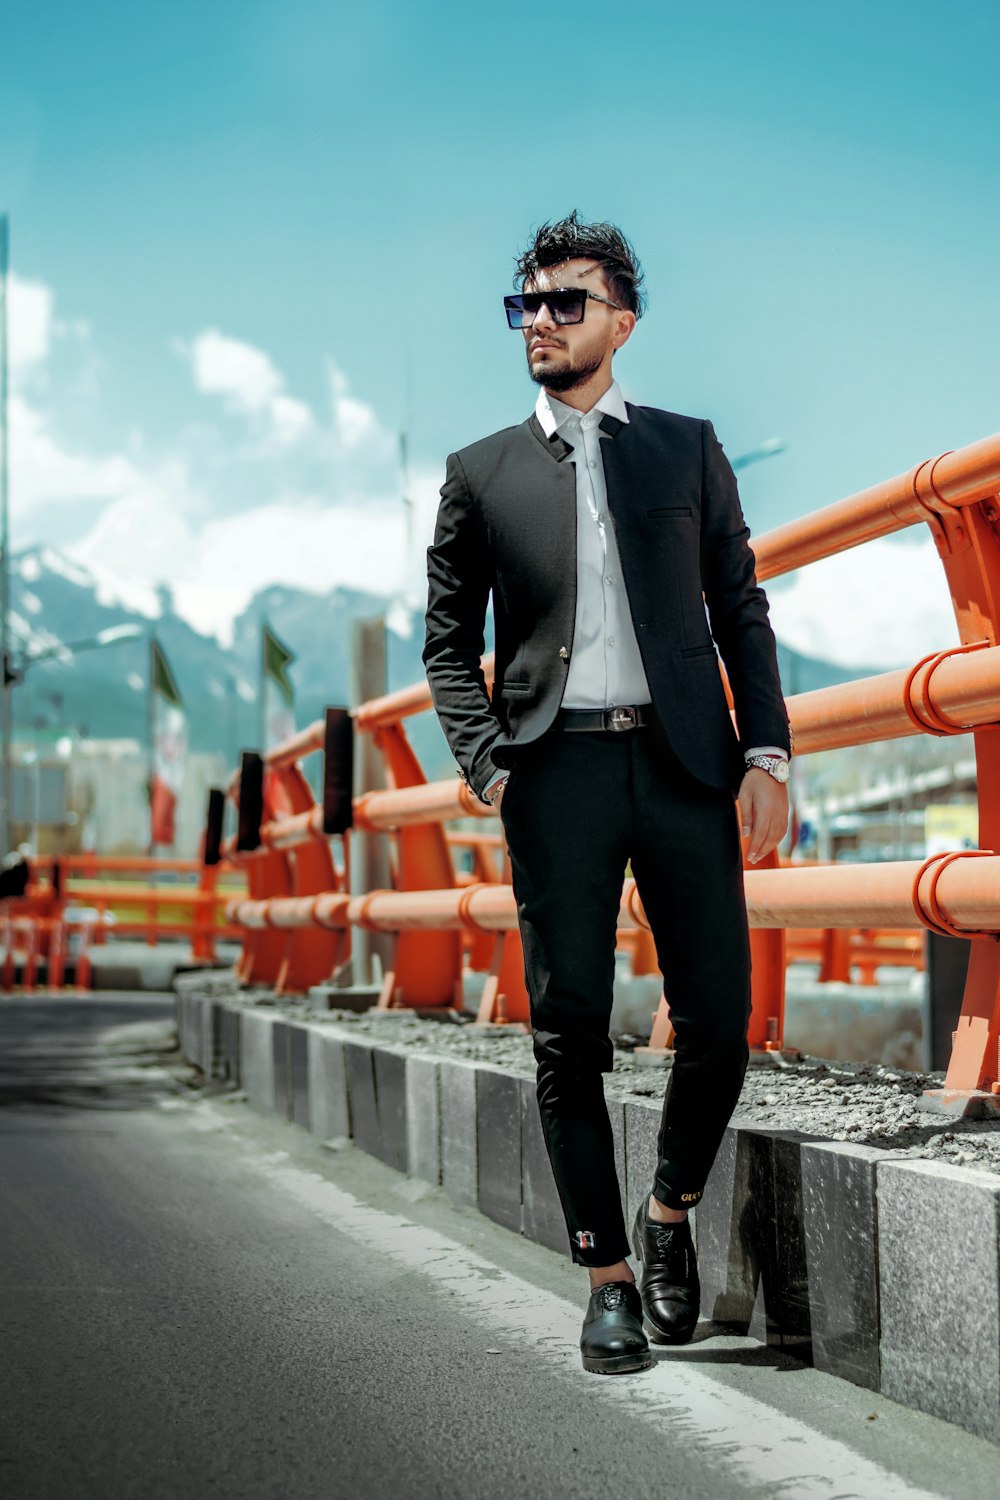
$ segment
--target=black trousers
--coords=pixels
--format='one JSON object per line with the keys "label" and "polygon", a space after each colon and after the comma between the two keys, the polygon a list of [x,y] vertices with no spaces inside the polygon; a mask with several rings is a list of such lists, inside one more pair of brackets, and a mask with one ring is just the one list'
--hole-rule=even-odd
{"label": "black trousers", "polygon": [[629,860],[652,931],[675,1033],[675,1057],[665,1092],[658,1141],[658,1163],[650,1191],[663,1204],[680,1210],[697,1203],[740,1092],[748,1060],[747,1031],[750,1007],[750,951],[737,811],[733,791],[708,787],[690,774],[673,753],[659,723],[623,731],[570,732],[556,727],[528,748],[513,767],[501,803],[525,959],[541,1122],[575,1262],[591,1266],[611,1265],[630,1254],[602,1076],[614,1068],[609,1026],[613,995],[616,923],[626,865]]}

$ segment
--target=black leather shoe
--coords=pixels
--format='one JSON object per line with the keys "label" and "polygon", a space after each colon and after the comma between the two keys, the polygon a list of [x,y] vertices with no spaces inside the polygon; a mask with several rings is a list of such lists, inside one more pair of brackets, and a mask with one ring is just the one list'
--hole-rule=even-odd
{"label": "black leather shoe", "polygon": [[632,1240],[634,1253],[641,1266],[639,1281],[641,1299],[647,1323],[653,1331],[654,1342],[682,1345],[690,1340],[697,1324],[700,1305],[700,1288],[695,1251],[688,1219],[672,1224],[659,1223],[648,1216],[648,1205],[645,1199],[637,1211]]}
{"label": "black leather shoe", "polygon": [[580,1341],[583,1366],[586,1371],[609,1374],[643,1370],[651,1368],[653,1361],[642,1325],[642,1304],[638,1290],[632,1282],[614,1281],[595,1288],[591,1293]]}

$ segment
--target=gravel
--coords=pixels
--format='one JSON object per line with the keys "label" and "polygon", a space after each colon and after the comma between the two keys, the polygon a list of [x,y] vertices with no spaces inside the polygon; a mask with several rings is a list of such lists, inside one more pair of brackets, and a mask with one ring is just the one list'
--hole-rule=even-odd
{"label": "gravel", "polygon": [[[1000,1174],[1000,1120],[936,1118],[918,1111],[917,1102],[924,1089],[942,1086],[943,1073],[918,1073],[881,1064],[831,1061],[803,1055],[797,1062],[778,1058],[749,1067],[736,1112],[742,1120],[774,1129],[792,1130],[822,1139],[851,1141],[887,1150],[899,1158],[925,1158]],[[486,1062],[532,1078],[535,1071],[530,1036],[512,1027],[482,1027],[463,1012],[451,1011],[434,1018],[405,1011],[316,1010],[304,1002],[275,997],[270,990],[236,990],[230,975],[189,977],[183,988],[241,1005],[268,1004],[284,1015],[320,1025],[329,1024],[386,1043],[396,1043],[416,1052]],[[614,1071],[604,1077],[607,1097],[662,1100],[669,1065],[640,1062],[634,1054],[639,1037],[616,1038]]]}

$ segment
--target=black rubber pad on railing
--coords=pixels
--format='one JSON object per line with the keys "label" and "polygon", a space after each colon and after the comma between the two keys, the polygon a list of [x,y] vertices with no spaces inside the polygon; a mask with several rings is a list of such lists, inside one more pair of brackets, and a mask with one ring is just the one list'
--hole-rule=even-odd
{"label": "black rubber pad on railing", "polygon": [[354,722],[348,709],[340,707],[327,707],[325,726],[323,788],[323,832],[328,835],[343,833],[353,825],[353,790]]}
{"label": "black rubber pad on railing", "polygon": [[208,794],[204,854],[204,865],[215,866],[220,863],[225,807],[225,793],[219,788],[210,788]]}
{"label": "black rubber pad on railing", "polygon": [[244,751],[241,757],[237,846],[238,852],[250,852],[260,847],[260,830],[263,811],[263,757],[255,751]]}

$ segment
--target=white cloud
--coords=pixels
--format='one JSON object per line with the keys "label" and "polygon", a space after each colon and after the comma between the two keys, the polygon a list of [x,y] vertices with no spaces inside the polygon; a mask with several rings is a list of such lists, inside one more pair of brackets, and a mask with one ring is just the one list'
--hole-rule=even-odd
{"label": "white cloud", "polygon": [[188,352],[196,386],[200,391],[229,397],[237,407],[250,411],[265,410],[282,389],[284,382],[268,356],[250,345],[225,336],[216,330],[210,328],[196,337]]}
{"label": "white cloud", "polygon": [[[58,392],[47,389],[54,341],[62,336],[89,339],[83,319],[57,317],[54,292],[42,282],[13,278],[11,308],[12,362],[11,447],[15,546],[33,507],[41,503],[104,502],[95,525],[79,543],[67,549],[56,529],[32,539],[50,542],[96,576],[103,597],[120,599],[151,619],[159,611],[156,584],[170,584],[177,608],[195,627],[228,637],[232,622],[257,590],[275,582],[325,592],[339,583],[405,597],[410,607],[421,607],[425,596],[424,551],[432,533],[441,475],[433,466],[410,477],[416,517],[408,549],[395,433],[372,407],[352,392],[347,377],[331,358],[324,364],[330,405],[321,418],[288,391],[285,376],[266,352],[211,327],[173,348],[183,353],[196,391],[215,404],[220,417],[181,430],[154,452],[141,431],[128,431],[118,452],[89,452],[63,441],[58,429]],[[797,649],[847,665],[899,666],[958,639],[939,555],[928,537],[874,541],[767,586],[772,622],[779,637]]]}
{"label": "white cloud", "polygon": [[284,378],[266,353],[247,343],[227,336],[215,329],[208,329],[197,335],[189,347],[178,340],[173,347],[190,362],[196,388],[204,394],[222,396],[230,410],[267,419],[276,437],[283,443],[294,443],[312,428],[313,416],[306,404],[286,394]]}
{"label": "white cloud", "polygon": [[780,639],[796,650],[846,666],[866,665],[886,669],[909,665],[930,652],[958,643],[958,632],[940,557],[929,535],[919,539],[881,538],[799,570],[786,588],[777,583],[766,584],[772,625]]}
{"label": "white cloud", "polygon": [[322,594],[341,583],[383,595],[401,588],[407,577],[405,523],[400,502],[396,499],[331,506],[315,501],[285,500],[196,526],[178,512],[169,514],[154,500],[134,498],[110,505],[86,540],[69,549],[73,559],[91,571],[109,600],[112,595],[151,618],[159,611],[153,579],[169,580],[177,611],[197,629],[229,643],[234,620],[258,590],[279,581]]}
{"label": "white cloud", "polygon": [[351,396],[347,379],[344,375],[332,362],[328,362],[328,367],[334,428],[338,438],[347,450],[353,450],[380,438],[379,423],[373,408]]}
{"label": "white cloud", "polygon": [[94,455],[74,451],[61,443],[54,433],[49,416],[38,404],[12,390],[9,405],[11,508],[15,517],[26,515],[39,503],[64,502],[70,503],[101,498],[114,499],[126,493],[139,482],[138,471],[124,454]]}
{"label": "white cloud", "polygon": [[12,272],[9,279],[9,306],[8,329],[10,366],[12,377],[17,377],[43,364],[49,356],[54,329],[53,324],[54,295],[51,288],[42,282],[23,278]]}

